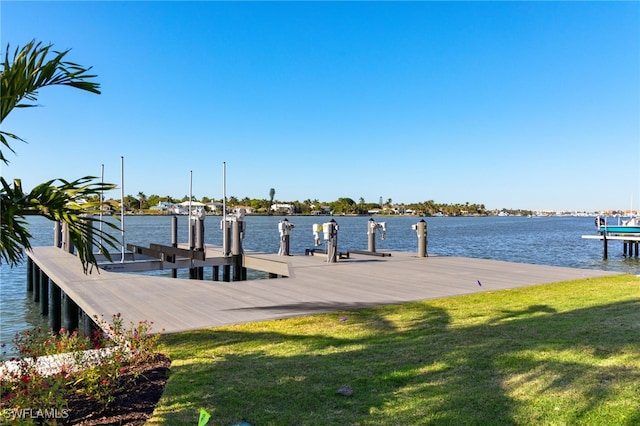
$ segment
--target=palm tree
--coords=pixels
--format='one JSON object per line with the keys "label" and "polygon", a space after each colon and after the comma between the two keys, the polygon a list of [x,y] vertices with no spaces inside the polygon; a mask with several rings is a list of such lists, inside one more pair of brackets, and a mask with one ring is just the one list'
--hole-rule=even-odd
{"label": "palm tree", "polygon": [[[15,179],[11,185],[0,176],[0,264],[3,260],[11,266],[17,265],[23,258],[25,249],[30,249],[30,235],[26,216],[38,215],[67,224],[71,240],[76,248],[85,273],[97,263],[93,250],[94,245],[109,258],[106,245],[116,248],[117,239],[106,231],[100,230],[93,224],[102,220],[91,216],[99,213],[105,203],[100,196],[102,192],[114,189],[115,185],[96,181],[95,177],[87,176],[72,181],[54,179],[38,185],[29,192],[24,192],[20,179]],[[51,51],[52,45],[45,45],[31,41],[21,48],[17,47],[12,55],[8,44],[0,76],[0,125],[14,108],[37,107],[38,90],[48,86],[68,86],[99,94],[99,84],[91,80],[96,76],[87,73],[91,69],[64,60],[69,50],[61,52]],[[0,134],[1,146],[14,153],[9,140],[25,142],[19,136],[2,130]],[[8,165],[9,161],[0,149],[0,160]],[[113,223],[102,221],[109,228],[118,229]]]}
{"label": "palm tree", "polygon": [[138,194],[139,204],[139,209],[142,210],[144,209],[144,205],[146,202],[146,196],[143,192],[139,192]]}
{"label": "palm tree", "polygon": [[275,192],[276,192],[274,188],[270,188],[269,193],[270,199],[270,203],[268,209],[269,215],[273,214],[272,213],[272,211],[273,201],[275,196]]}

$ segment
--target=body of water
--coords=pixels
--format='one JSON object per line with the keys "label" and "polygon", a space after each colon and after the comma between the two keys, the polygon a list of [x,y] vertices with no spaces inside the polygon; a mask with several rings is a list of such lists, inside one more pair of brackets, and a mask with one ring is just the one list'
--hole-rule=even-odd
{"label": "body of water", "polygon": [[[501,260],[537,264],[615,271],[640,275],[640,260],[624,257],[621,242],[609,242],[609,259],[602,260],[602,243],[598,240],[581,239],[582,235],[595,235],[594,218],[583,217],[426,217],[428,233],[428,254]],[[6,265],[0,266],[0,343],[4,344],[6,352],[16,332],[38,326],[48,327],[46,318],[40,317],[37,305],[32,302],[31,294],[26,292],[26,268],[24,264],[12,268]],[[124,224],[124,242],[147,247],[151,243],[171,245],[171,216],[126,216]],[[376,238],[376,250],[418,252],[418,239],[412,226],[421,221],[420,217],[376,217],[376,222],[387,222],[386,239]],[[277,253],[279,246],[278,222],[284,218],[280,216],[247,216],[245,236],[243,243],[244,249]],[[370,218],[364,217],[334,217],[338,225],[338,250],[342,252],[352,250],[366,250],[368,245],[367,224]],[[291,255],[304,255],[305,250],[314,248],[312,225],[330,221],[330,216],[288,216],[288,220],[295,226],[290,237]],[[30,220],[30,229],[33,236],[32,246],[53,245],[53,223],[36,216]],[[222,245],[219,215],[205,218],[205,240],[207,244]],[[178,220],[178,240],[187,243],[187,217],[181,215]]]}

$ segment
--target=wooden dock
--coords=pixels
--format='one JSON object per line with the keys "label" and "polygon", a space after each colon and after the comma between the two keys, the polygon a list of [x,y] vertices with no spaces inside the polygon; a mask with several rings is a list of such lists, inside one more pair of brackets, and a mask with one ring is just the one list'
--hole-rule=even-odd
{"label": "wooden dock", "polygon": [[595,235],[583,235],[582,239],[597,239],[603,242],[603,259],[608,259],[608,241],[621,241],[623,244],[623,255],[631,257],[632,256],[638,257],[640,253],[640,235],[636,234],[625,234],[605,233]]}
{"label": "wooden dock", "polygon": [[51,283],[55,283],[88,316],[110,319],[113,314],[120,313],[125,322],[153,321],[153,330],[169,333],[241,323],[415,301],[512,288],[576,279],[616,275],[612,272],[526,264],[489,260],[441,256],[417,257],[414,253],[390,252],[391,256],[374,256],[355,254],[336,263],[326,263],[326,256],[278,256],[274,254],[254,253],[245,254],[244,266],[289,276],[285,278],[229,282],[171,278],[105,271],[85,275],[76,256],[55,247],[34,247],[27,255]]}

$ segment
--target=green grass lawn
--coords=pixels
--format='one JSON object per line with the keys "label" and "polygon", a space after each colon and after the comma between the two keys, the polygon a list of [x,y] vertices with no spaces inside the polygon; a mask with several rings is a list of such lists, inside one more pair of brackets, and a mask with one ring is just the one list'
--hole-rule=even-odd
{"label": "green grass lawn", "polygon": [[[168,385],[150,424],[196,425],[201,407],[212,415],[208,425],[230,425],[244,420],[254,426],[269,425],[393,425],[441,424],[452,425],[640,425],[640,277],[626,275],[582,280],[399,305],[225,327],[166,336],[163,350],[173,359]],[[336,390],[350,385],[353,396],[339,395]]]}

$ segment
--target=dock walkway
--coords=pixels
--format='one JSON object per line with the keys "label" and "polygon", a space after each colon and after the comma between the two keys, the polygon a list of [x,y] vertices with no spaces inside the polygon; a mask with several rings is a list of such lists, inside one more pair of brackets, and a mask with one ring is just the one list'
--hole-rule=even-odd
{"label": "dock walkway", "polygon": [[153,321],[153,330],[171,333],[241,323],[415,301],[520,287],[576,279],[615,275],[611,272],[526,264],[489,260],[443,256],[417,257],[414,253],[391,252],[392,256],[382,257],[355,254],[336,263],[325,263],[326,256],[293,256],[283,257],[272,254],[253,253],[247,255],[246,263],[275,262],[287,264],[289,277],[285,278],[229,282],[182,279],[94,270],[91,274],[85,275],[76,256],[55,247],[35,247],[27,254],[46,276],[57,285],[90,317],[98,316],[107,319],[120,312],[125,322]]}

